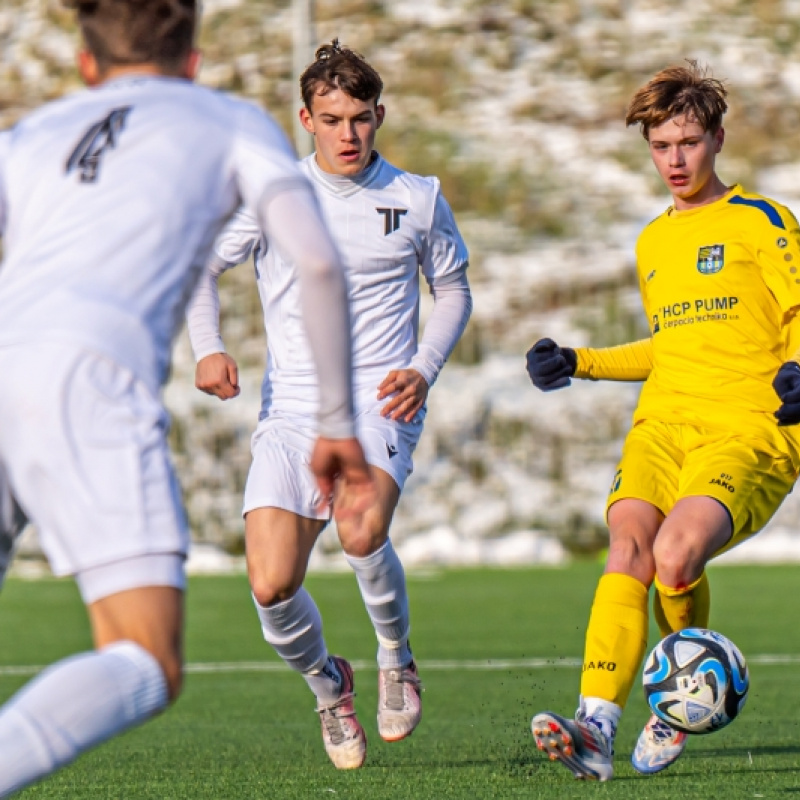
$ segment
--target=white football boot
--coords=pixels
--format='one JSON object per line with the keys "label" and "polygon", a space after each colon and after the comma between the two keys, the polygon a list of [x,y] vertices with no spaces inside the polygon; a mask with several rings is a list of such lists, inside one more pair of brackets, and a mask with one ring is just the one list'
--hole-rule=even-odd
{"label": "white football boot", "polygon": [[601,722],[594,718],[585,716],[579,711],[575,719],[571,720],[550,712],[543,712],[533,717],[531,725],[532,731],[537,747],[549,756],[550,761],[560,761],[576,778],[603,781],[611,780],[613,773],[613,737],[604,732]]}
{"label": "white football boot", "polygon": [[366,736],[363,728],[357,719],[354,704],[354,681],[352,668],[346,660],[338,656],[331,656],[342,677],[342,690],[340,696],[331,704],[316,707],[320,717],[323,740],[327,754],[337,769],[356,769],[363,765],[366,755]]}
{"label": "white football boot", "polygon": [[377,722],[380,736],[387,742],[398,741],[410,735],[418,725],[421,717],[421,684],[414,661],[404,668],[379,669],[379,696]]}
{"label": "white football boot", "polygon": [[677,760],[685,748],[688,738],[687,734],[676,730],[653,714],[644,727],[637,741],[635,749],[631,757],[633,767],[639,772],[645,774],[653,774],[664,770]]}

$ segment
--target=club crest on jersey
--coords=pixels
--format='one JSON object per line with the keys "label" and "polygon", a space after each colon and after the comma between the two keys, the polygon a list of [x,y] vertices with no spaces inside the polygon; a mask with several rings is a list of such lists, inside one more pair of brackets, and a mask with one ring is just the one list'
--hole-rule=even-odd
{"label": "club crest on jersey", "polygon": [[376,212],[384,217],[384,235],[387,236],[399,229],[401,217],[408,213],[408,209],[400,208],[376,208]]}
{"label": "club crest on jersey", "polygon": [[713,274],[721,271],[724,265],[724,245],[719,244],[708,246],[704,246],[700,247],[698,252],[697,269],[702,274]]}

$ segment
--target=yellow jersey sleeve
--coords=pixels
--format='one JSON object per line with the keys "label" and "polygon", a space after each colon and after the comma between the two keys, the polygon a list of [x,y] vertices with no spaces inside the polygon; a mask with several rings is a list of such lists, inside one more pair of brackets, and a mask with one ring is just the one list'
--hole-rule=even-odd
{"label": "yellow jersey sleeve", "polygon": [[787,345],[786,349],[787,355],[786,361],[792,360],[800,364],[800,315],[794,313],[786,322],[784,328]]}
{"label": "yellow jersey sleeve", "polygon": [[577,364],[575,377],[594,380],[633,381],[644,381],[649,377],[653,363],[652,339],[648,338],[634,342],[606,348],[576,348]]}
{"label": "yellow jersey sleeve", "polygon": [[755,252],[756,260],[760,267],[764,281],[773,295],[783,313],[783,321],[784,325],[794,316],[794,312],[800,305],[800,227],[796,219],[789,210],[778,204],[769,206],[774,224],[765,230],[757,244]]}

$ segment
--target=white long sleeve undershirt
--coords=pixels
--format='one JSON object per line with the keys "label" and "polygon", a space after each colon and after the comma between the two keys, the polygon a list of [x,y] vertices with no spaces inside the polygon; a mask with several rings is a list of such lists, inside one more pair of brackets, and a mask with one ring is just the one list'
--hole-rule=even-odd
{"label": "white long sleeve undershirt", "polygon": [[[462,270],[431,286],[434,297],[434,307],[426,323],[419,346],[410,366],[421,374],[429,386],[433,385],[445,363],[464,331],[472,311],[472,299],[465,266]],[[188,329],[195,360],[199,361],[208,355],[226,352],[220,332],[219,318],[220,306],[218,283],[220,276],[235,265],[214,254],[210,260],[187,310]]]}
{"label": "white long sleeve undershirt", "polygon": [[[338,253],[323,222],[317,201],[310,186],[294,185],[265,201],[258,214],[259,222],[270,243],[285,261],[294,264],[297,271],[306,334],[316,367],[319,383],[319,431],[322,436],[338,439],[355,436],[353,417],[351,332],[345,278]],[[233,265],[213,254],[199,282],[187,311],[187,319],[192,347],[197,360],[216,352],[225,352],[219,330],[219,303],[218,280],[223,271]]]}
{"label": "white long sleeve undershirt", "polygon": [[425,325],[423,334],[411,363],[411,368],[419,372],[431,387],[456,344],[463,333],[469,319],[472,308],[472,298],[466,273],[467,263],[462,269],[443,280],[435,282],[430,286],[434,297],[434,307]]}
{"label": "white long sleeve undershirt", "polygon": [[228,269],[237,265],[226,261],[213,252],[195,289],[192,299],[187,308],[186,315],[188,332],[195,360],[197,362],[212,354],[226,352],[220,332],[220,303],[218,283],[220,276]]}

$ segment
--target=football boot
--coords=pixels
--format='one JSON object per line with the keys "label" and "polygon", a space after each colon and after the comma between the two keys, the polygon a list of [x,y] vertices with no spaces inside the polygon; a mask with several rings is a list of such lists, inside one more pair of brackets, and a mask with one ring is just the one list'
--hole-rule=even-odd
{"label": "football boot", "polygon": [[639,772],[645,774],[652,774],[662,771],[676,761],[683,751],[687,743],[687,734],[676,730],[653,714],[643,729],[638,739],[631,759],[633,767]]}
{"label": "football boot", "polygon": [[579,714],[573,721],[551,712],[543,712],[533,717],[531,727],[537,747],[545,753],[551,761],[560,761],[576,778],[603,781],[611,780],[613,774],[613,739],[604,732],[599,721]]}
{"label": "football boot", "polygon": [[332,660],[336,665],[342,677],[342,689],[338,698],[331,704],[316,707],[320,717],[323,740],[327,754],[337,769],[356,769],[363,765],[366,755],[366,736],[363,728],[357,719],[354,703],[355,694],[353,672],[349,662],[338,656],[331,656]]}
{"label": "football boot", "polygon": [[398,741],[410,735],[418,725],[421,717],[421,684],[414,661],[404,668],[379,669],[379,695],[377,721],[380,736],[387,742]]}

